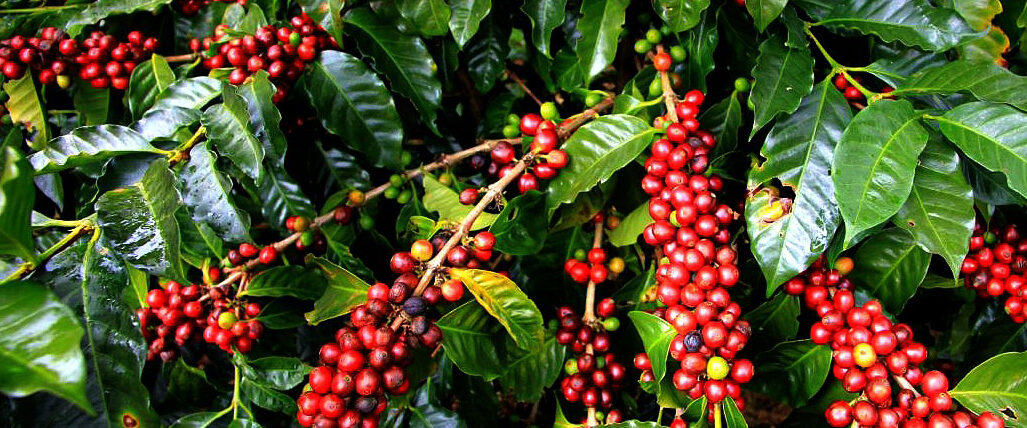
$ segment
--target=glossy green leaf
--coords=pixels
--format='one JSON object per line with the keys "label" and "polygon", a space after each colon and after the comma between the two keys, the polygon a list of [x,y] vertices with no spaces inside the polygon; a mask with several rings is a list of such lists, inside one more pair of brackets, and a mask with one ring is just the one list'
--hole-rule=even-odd
{"label": "glossy green leaf", "polygon": [[112,15],[116,15],[129,14],[142,11],[154,11],[162,6],[171,2],[171,0],[106,0],[101,2],[91,3],[79,12],[68,21],[64,29],[73,37],[79,34],[84,27],[98,22]]}
{"label": "glossy green leaf", "polygon": [[499,214],[490,229],[496,238],[495,250],[504,254],[521,255],[536,254],[541,250],[548,234],[548,223],[546,213],[546,194],[536,191],[530,191],[510,200]]}
{"label": "glossy green leaf", "polygon": [[504,363],[506,368],[505,372],[499,379],[500,384],[507,390],[512,390],[514,397],[521,402],[531,402],[541,399],[545,389],[554,384],[562,372],[567,348],[557,342],[554,335],[548,333],[541,351],[537,352],[526,351],[509,345]]}
{"label": "glossy green leaf", "polygon": [[467,68],[477,90],[482,93],[487,93],[493,88],[505,71],[509,47],[507,43],[509,32],[504,26],[497,25],[489,18],[482,23],[486,26],[464,47],[467,57]]}
{"label": "glossy green leaf", "polygon": [[980,33],[973,30],[962,17],[952,9],[935,7],[926,0],[869,0],[838,3],[818,24],[834,29],[847,29],[877,36],[887,42],[897,41],[906,45],[919,47],[931,51],[943,51],[978,37]]}
{"label": "glossy green leaf", "polygon": [[1005,353],[991,358],[973,369],[949,392],[952,397],[975,413],[989,411],[1003,417],[1007,427],[1023,427],[1027,421],[1027,364],[1027,351],[1019,353]]}
{"label": "glossy green leaf", "polygon": [[701,13],[706,10],[710,3],[710,0],[653,0],[653,7],[662,20],[668,25],[672,32],[681,32],[689,29],[698,24],[701,18]]}
{"label": "glossy green leaf", "polygon": [[753,17],[754,24],[759,31],[763,32],[769,24],[775,20],[782,12],[787,3],[787,0],[746,0],[745,5],[749,13]]}
{"label": "glossy green leaf", "polygon": [[35,197],[35,187],[33,179],[33,169],[24,156],[16,149],[12,147],[0,148],[0,165],[2,169],[0,173],[0,254],[14,255],[28,261],[32,261],[36,259],[30,224]]}
{"label": "glossy green leaf", "polygon": [[793,113],[800,105],[802,100],[813,88],[813,69],[814,61],[808,49],[797,49],[786,46],[784,36],[772,35],[759,46],[760,53],[752,73],[755,80],[749,97],[755,107],[753,128],[750,134],[750,139],[765,125],[780,113]]}
{"label": "glossy green leaf", "polygon": [[268,167],[261,180],[256,183],[261,193],[259,197],[262,203],[261,210],[263,216],[273,224],[282,225],[289,216],[302,216],[313,217],[316,213],[310,201],[303,193],[298,184],[282,167]]}
{"label": "glossy green leaf", "polygon": [[949,111],[941,117],[936,119],[941,130],[949,140],[961,149],[964,154],[989,170],[1004,174],[1009,188],[1021,196],[1027,196],[1027,114],[1005,105],[982,102],[974,102],[961,105]]}
{"label": "glossy green leaf", "polygon": [[412,428],[465,428],[468,426],[458,413],[439,404],[434,392],[435,388],[432,381],[430,380],[415,391],[411,405],[408,409],[412,414],[408,425]]}
{"label": "glossy green leaf", "polygon": [[831,371],[832,349],[825,345],[815,345],[809,340],[781,342],[769,350],[758,355],[753,362],[758,369],[752,383],[755,390],[797,407],[803,406],[821,389]]}
{"label": "glossy green leaf", "polygon": [[295,415],[298,410],[295,399],[273,388],[269,385],[263,384],[244,377],[240,383],[240,392],[243,398],[249,401],[255,405],[265,409],[289,415]]}
{"label": "glossy green leaf", "polygon": [[227,158],[254,180],[260,180],[264,172],[261,164],[265,156],[264,146],[256,137],[249,120],[249,114],[245,100],[240,96],[235,88],[230,89],[226,88],[223,95],[223,103],[214,105],[205,110],[201,118],[201,123],[206,127],[208,140],[212,142],[219,153]]}
{"label": "glossy green leaf", "polygon": [[343,30],[345,26],[342,14],[343,7],[345,6],[345,0],[299,0],[297,3],[301,6],[302,10],[308,14],[314,21],[319,23],[341,46],[343,42]]}
{"label": "glossy green leaf", "polygon": [[175,76],[167,61],[161,55],[153,55],[150,59],[139,64],[132,72],[128,90],[125,97],[129,110],[134,118],[138,119],[152,106],[158,95],[175,81]]}
{"label": "glossy green leaf", "polygon": [[548,58],[552,57],[551,53],[550,42],[552,32],[564,22],[565,18],[565,14],[566,0],[526,0],[520,9],[528,16],[532,24],[531,40],[536,49]]}
{"label": "glossy green leaf", "polygon": [[22,397],[45,390],[72,402],[84,410],[92,413],[93,409],[86,395],[86,364],[80,345],[84,332],[71,310],[61,303],[55,295],[43,285],[27,281],[13,281],[0,286],[0,392],[13,397]]}
{"label": "glossy green leaf", "polygon": [[671,343],[677,334],[672,325],[662,318],[642,311],[631,311],[628,315],[641,337],[646,353],[649,357],[651,364],[655,382],[659,382],[663,379],[667,369],[667,361]]}
{"label": "glossy green leaf", "polygon": [[[714,70],[715,66],[713,55],[719,43],[719,35],[717,21],[717,13],[712,10],[706,10],[701,13],[697,24],[679,37],[681,44],[687,51],[686,66],[681,72],[683,84],[690,88],[698,89],[705,92],[707,88],[706,77]],[[687,5],[695,2],[686,1]]]}
{"label": "glossy green leaf", "polygon": [[311,259],[309,263],[321,269],[328,281],[326,290],[315,302],[313,311],[306,313],[305,317],[311,325],[316,325],[323,321],[344,315],[367,300],[367,290],[370,286],[360,278],[339,266],[325,259],[316,257]]}
{"label": "glossy green leaf", "polygon": [[904,230],[892,228],[881,232],[868,239],[859,247],[854,257],[856,264],[854,271],[850,276],[859,288],[865,290],[880,300],[885,310],[897,314],[901,312],[906,302],[914,293],[925,277],[930,263],[930,254],[920,248],[910,233]]}
{"label": "glossy green leaf", "polygon": [[179,107],[189,109],[200,109],[222,93],[222,82],[209,77],[201,76],[180,80],[173,83],[164,90],[157,96],[152,109],[167,109],[173,107]]}
{"label": "glossy green leaf", "polygon": [[[574,48],[585,83],[589,82],[611,64],[616,54],[621,29],[625,21],[627,7],[630,0],[596,0],[583,2],[580,9],[581,15],[577,22],[577,31],[581,33],[581,37]],[[700,4],[709,0],[699,0]]]}
{"label": "glossy green leaf", "polygon": [[722,401],[723,415],[725,428],[748,428],[747,422],[742,413],[736,404],[733,398],[727,396],[723,402]]}
{"label": "glossy green leaf", "polygon": [[310,64],[299,85],[313,106],[326,129],[342,138],[344,142],[364,154],[374,165],[398,169],[403,168],[399,163],[403,135],[401,123],[393,101],[382,81],[360,60],[346,53],[335,51],[326,51],[321,53],[319,60]]}
{"label": "glossy green leaf", "polygon": [[102,125],[93,127],[82,127],[49,142],[46,147],[28,157],[28,159],[38,174],[60,171],[66,169],[103,161],[122,154],[139,153],[159,153],[160,151],[149,144],[145,137],[130,128],[118,125]]}
{"label": "glossy green leaf", "polygon": [[372,187],[369,172],[362,167],[357,161],[354,155],[342,151],[334,148],[330,148],[326,149],[319,141],[317,145],[318,152],[322,155],[325,163],[326,171],[340,188],[351,188],[366,189]]}
{"label": "glossy green leaf", "polygon": [[179,107],[173,107],[165,109],[150,109],[136,122],[131,127],[148,141],[152,141],[158,139],[170,138],[181,129],[191,126],[199,121],[201,113],[197,110],[187,109]]}
{"label": "glossy green leaf", "polygon": [[910,194],[919,154],[924,149],[929,135],[920,122],[920,118],[908,101],[883,100],[872,104],[856,115],[841,137],[832,166],[835,194],[840,211],[845,222],[845,248],[854,244],[854,238],[891,217],[899,210]]}
{"label": "glossy green leaf", "polygon": [[79,115],[80,124],[90,126],[103,124],[108,122],[109,118],[111,88],[95,88],[90,85],[76,85],[73,94],[73,104]]}
{"label": "glossy green leaf", "polygon": [[134,267],[152,275],[179,279],[183,278],[180,256],[180,237],[178,224],[174,216],[181,203],[174,176],[168,168],[168,163],[164,159],[153,162],[141,181],[131,186],[106,192],[96,201],[97,222],[107,238],[112,249]]}
{"label": "glossy green leaf", "polygon": [[159,424],[158,416],[150,406],[149,392],[142,381],[142,371],[147,353],[147,344],[138,328],[133,310],[120,297],[129,285],[129,277],[124,263],[102,246],[90,242],[87,246],[79,267],[81,284],[80,295],[86,329],[87,351],[109,426],[121,426],[126,416],[133,417],[142,427]]}
{"label": "glossy green leaf", "polygon": [[206,428],[210,426],[218,419],[225,415],[224,413],[216,412],[200,412],[187,415],[180,418],[173,423],[169,428]]}
{"label": "glossy green leaf", "polygon": [[288,390],[304,382],[312,368],[304,363],[299,359],[294,357],[280,357],[272,356],[246,361],[240,367],[244,376],[256,382],[267,385],[280,390]]}
{"label": "glossy green leaf", "polygon": [[449,23],[449,27],[455,40],[460,48],[463,48],[466,43],[478,32],[480,23],[489,13],[491,9],[491,0],[449,0],[451,11],[451,15]]}
{"label": "glossy green leaf", "polygon": [[354,37],[359,47],[364,54],[374,59],[374,68],[386,76],[391,84],[392,89],[410,99],[420,113],[423,121],[429,128],[437,131],[435,124],[436,113],[440,106],[442,93],[441,84],[434,74],[433,70],[434,62],[424,43],[420,38],[402,34],[392,24],[382,20],[368,8],[355,8],[345,14],[346,33]]}
{"label": "glossy green leaf", "polygon": [[966,92],[980,100],[1008,104],[1023,110],[1027,110],[1027,77],[1019,76],[1002,67],[990,62],[963,60],[957,60],[943,65],[927,69],[915,74],[896,89],[899,94],[946,94]]}
{"label": "glossy green leaf", "polygon": [[257,319],[261,321],[266,328],[278,330],[294,329],[303,325],[308,324],[302,312],[307,306],[301,306],[292,301],[288,297],[284,299],[276,299],[265,305]]}
{"label": "glossy green leaf", "polygon": [[264,297],[274,297],[289,296],[306,300],[315,300],[319,298],[325,293],[327,282],[321,272],[312,270],[301,266],[292,265],[274,267],[259,273],[253,277],[246,289],[239,293],[240,297],[246,295]]}
{"label": "glossy green leaf", "polygon": [[253,134],[262,144],[266,154],[265,158],[273,164],[279,166],[283,165],[288,144],[285,136],[279,126],[282,116],[273,101],[273,97],[276,91],[275,86],[269,81],[267,72],[260,71],[251,76],[244,85],[238,87],[238,93],[246,103],[249,116],[249,120]]}
{"label": "glossy green leaf", "polygon": [[469,301],[452,310],[440,318],[436,323],[442,332],[442,344],[447,356],[463,373],[474,376],[480,376],[490,381],[505,373],[505,368],[499,358],[493,338],[496,328],[496,324],[491,324],[492,318],[476,301]]}
{"label": "glossy green leaf", "polygon": [[26,73],[22,78],[4,82],[2,91],[9,96],[5,105],[12,122],[23,124],[27,129],[36,131],[36,135],[31,138],[30,146],[36,149],[42,148],[50,139],[51,134],[47,122],[46,110],[42,99],[38,93],[31,73]]}
{"label": "glossy green leaf", "polygon": [[749,173],[749,187],[768,185],[776,178],[783,186],[790,187],[795,196],[790,207],[781,218],[767,222],[763,217],[767,208],[777,200],[765,192],[752,193],[747,199],[745,212],[753,252],[767,280],[767,296],[771,295],[778,286],[805,270],[826,248],[840,223],[840,214],[834,200],[834,185],[831,178],[830,169],[836,146],[842,137],[843,130],[852,117],[851,112],[844,98],[828,81],[818,85],[811,94],[804,98],[798,110],[775,125],[768,135],[760,152],[766,160],[762,165],[754,166]]}
{"label": "glossy green leaf", "polygon": [[184,184],[182,188],[182,197],[184,204],[190,208],[190,212],[194,221],[207,224],[223,239],[230,242],[247,242],[251,240],[249,234],[250,219],[248,214],[237,207],[231,193],[232,186],[230,178],[219,172],[216,164],[217,158],[210,148],[210,143],[202,143],[193,147],[189,152],[190,159],[181,169],[179,174]]}
{"label": "glossy green leaf", "polygon": [[[430,175],[424,175],[423,182],[425,190],[423,201],[425,208],[439,214],[439,220],[446,220],[456,222],[461,222],[474,207],[470,205],[465,205],[459,202],[459,196],[456,191],[443,185]],[[494,224],[499,215],[484,212],[472,223],[471,230],[477,230]]]}
{"label": "glossy green leaf", "polygon": [[577,195],[609,179],[614,173],[630,163],[650,145],[654,136],[654,131],[645,121],[633,116],[620,114],[603,116],[580,128],[564,142],[562,149],[566,151],[571,161],[549,185],[547,205],[550,216],[560,204],[573,202]]}
{"label": "glossy green leaf", "polygon": [[938,254],[944,258],[952,271],[954,277],[959,275],[960,266],[968,250],[968,244],[973,230],[975,216],[972,188],[963,174],[958,154],[948,145],[940,141],[931,141],[921,154],[910,195],[893,219],[896,225],[911,232],[919,246],[927,252]]}
{"label": "glossy green leaf", "polygon": [[451,16],[451,12],[449,7],[444,0],[401,0],[397,2],[397,7],[401,15],[414,24],[414,30],[423,36],[442,36],[447,34],[449,30],[448,24]]}
{"label": "glossy green leaf", "polygon": [[644,231],[645,227],[653,222],[649,212],[649,203],[648,201],[633,210],[626,216],[621,221],[617,228],[608,232],[607,236],[610,243],[619,247],[630,245],[636,243],[639,235]]}
{"label": "glossy green leaf", "polygon": [[714,135],[716,142],[711,158],[715,159],[734,150],[737,146],[739,139],[739,129],[742,123],[742,108],[739,96],[736,92],[732,92],[729,96],[704,111],[699,118],[701,126]]}
{"label": "glossy green leaf", "polygon": [[798,318],[801,310],[799,298],[782,292],[777,294],[770,300],[758,306],[746,315],[754,334],[751,338],[753,349],[765,349],[778,343],[796,338],[799,328]]}
{"label": "glossy green leaf", "polygon": [[480,305],[502,325],[520,348],[531,351],[537,351],[542,348],[544,335],[543,317],[533,301],[510,279],[505,276],[490,271],[473,269],[451,269],[450,274],[453,278],[461,280]]}

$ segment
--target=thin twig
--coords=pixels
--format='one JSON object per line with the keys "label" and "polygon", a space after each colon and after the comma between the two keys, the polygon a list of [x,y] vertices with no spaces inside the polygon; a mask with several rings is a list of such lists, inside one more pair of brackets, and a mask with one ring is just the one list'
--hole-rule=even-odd
{"label": "thin twig", "polygon": [[92,233],[95,227],[92,223],[88,222],[78,225],[65,237],[39,255],[35,263],[29,261],[21,264],[18,269],[0,282],[2,284],[10,281],[24,278],[42,266],[45,266],[48,261],[57,254],[65,250],[82,237]]}
{"label": "thin twig", "polygon": [[182,62],[189,62],[195,60],[199,56],[195,53],[191,53],[187,54],[177,55],[171,56],[167,56],[163,58],[169,63]]}
{"label": "thin twig", "polygon": [[537,97],[517,75],[513,70],[507,69],[506,71],[509,77],[522,88],[522,90],[530,96],[538,105],[542,105],[543,103],[539,97]]}

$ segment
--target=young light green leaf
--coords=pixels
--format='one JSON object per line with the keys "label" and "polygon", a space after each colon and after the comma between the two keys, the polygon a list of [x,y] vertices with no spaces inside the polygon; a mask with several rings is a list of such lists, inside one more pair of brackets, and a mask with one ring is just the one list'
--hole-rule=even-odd
{"label": "young light green leaf", "polygon": [[846,225],[844,247],[849,247],[855,243],[854,238],[891,217],[899,210],[910,194],[919,154],[925,147],[929,135],[920,122],[920,118],[908,101],[881,100],[872,104],[855,116],[843,134],[833,161],[832,176],[839,208]]}
{"label": "young light green leaf", "polygon": [[636,243],[639,235],[644,231],[645,227],[653,222],[649,212],[649,203],[648,201],[633,210],[625,217],[621,221],[617,228],[608,232],[608,239],[610,243],[618,247],[630,245]]}
{"label": "young light green leaf", "polygon": [[37,150],[43,147],[50,139],[50,132],[47,122],[46,111],[42,100],[38,93],[31,73],[26,73],[21,79],[7,81],[3,85],[3,91],[9,97],[5,106],[13,123],[23,124],[25,128],[36,132],[35,136],[31,138],[30,146]]}
{"label": "young light green leaf", "polygon": [[328,281],[328,286],[322,296],[315,302],[313,310],[305,314],[307,321],[312,325],[316,325],[323,321],[344,315],[367,300],[367,290],[370,286],[360,278],[339,266],[325,259],[314,257],[307,262],[321,269]]}

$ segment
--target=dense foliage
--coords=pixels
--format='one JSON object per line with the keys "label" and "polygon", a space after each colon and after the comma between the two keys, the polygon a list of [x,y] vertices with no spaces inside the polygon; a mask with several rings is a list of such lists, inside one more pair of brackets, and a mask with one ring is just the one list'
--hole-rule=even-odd
{"label": "dense foliage", "polygon": [[1027,426],[1027,239],[1022,208],[1027,202],[1027,3],[1023,0],[426,0],[364,1],[323,0],[0,0],[0,426],[240,427],[513,426],[998,428]]}

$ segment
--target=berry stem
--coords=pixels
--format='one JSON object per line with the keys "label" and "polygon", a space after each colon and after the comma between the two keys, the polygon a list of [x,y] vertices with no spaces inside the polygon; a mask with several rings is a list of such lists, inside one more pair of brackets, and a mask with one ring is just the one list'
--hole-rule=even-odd
{"label": "berry stem", "polygon": [[187,160],[189,155],[188,153],[199,140],[201,137],[205,136],[206,132],[205,126],[200,126],[195,132],[190,139],[170,152],[169,156],[169,165],[173,166],[178,163]]}
{"label": "berry stem", "polygon": [[21,264],[18,269],[2,280],[0,280],[0,284],[24,278],[33,272],[40,266],[45,265],[51,258],[69,247],[80,238],[98,230],[89,219],[78,221],[74,229],[66,236],[38,256],[36,261],[27,261]]}
{"label": "berry stem", "polygon": [[171,56],[167,56],[163,58],[170,63],[183,62],[188,62],[192,61],[197,58],[197,55],[193,53],[178,55]]}
{"label": "berry stem", "polygon": [[713,408],[714,412],[714,428],[722,428],[723,424],[722,417],[722,403],[715,403]]}
{"label": "berry stem", "polygon": [[[677,123],[679,120],[676,111],[677,98],[670,81],[669,74],[665,71],[660,71],[659,74],[663,90],[663,94],[662,96],[667,109],[667,117],[671,123]],[[665,52],[661,43],[655,47],[658,54]]]}
{"label": "berry stem", "polygon": [[507,69],[506,71],[509,77],[516,83],[520,86],[522,90],[532,98],[540,107],[543,103],[540,98],[537,97],[517,75],[513,70]]}
{"label": "berry stem", "polygon": [[[597,319],[595,315],[595,299],[596,283],[590,279],[587,285],[586,294],[585,307],[582,320],[585,324],[591,324],[595,323]],[[603,227],[603,222],[595,222],[595,231],[592,249],[597,249],[602,247]]]}
{"label": "berry stem", "polygon": [[917,398],[921,396],[919,391],[903,376],[893,375],[893,379],[904,389],[911,390]]}
{"label": "berry stem", "polygon": [[240,386],[240,371],[237,365],[234,368],[233,396],[231,405],[233,414],[233,420],[238,419],[239,398]]}

